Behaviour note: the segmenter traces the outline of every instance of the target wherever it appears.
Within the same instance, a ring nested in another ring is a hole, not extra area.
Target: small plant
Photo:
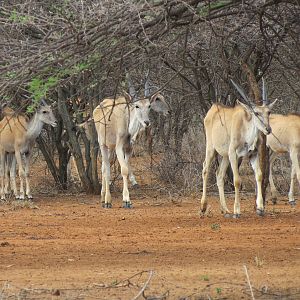
[[[220,224],[216,223],[212,223],[214,224],[211,224],[211,229],[214,230],[219,230],[220,228]]]
[[[261,268],[263,266],[264,262],[262,258],[258,255],[256,257],[255,255],[254,261],[255,259],[255,263],[258,268]]]
[[[219,296],[222,292],[222,288],[217,287],[216,290],[216,291]]]
[[[111,284],[111,286],[117,286],[119,282],[118,281],[116,278]]]
[[[209,281],[209,279],[208,275],[203,275],[202,278],[203,281]]]
[[[9,19],[11,21],[14,23],[18,23],[25,24],[31,21],[31,18],[29,16],[21,15],[14,9],[11,13]]]

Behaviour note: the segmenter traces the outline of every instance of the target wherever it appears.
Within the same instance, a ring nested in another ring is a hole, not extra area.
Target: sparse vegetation
[[[221,227],[219,223],[213,223],[215,224],[211,224],[211,229],[214,230],[219,230]]]
[[[25,209],[38,209],[39,207],[31,200],[12,200],[10,204],[12,210]]]
[[[264,264],[264,260],[260,255],[256,255],[254,258],[255,263],[256,267],[261,268],[262,268],[262,267]]]
[[[203,281],[209,281],[209,279],[208,275],[203,275],[202,278]]]

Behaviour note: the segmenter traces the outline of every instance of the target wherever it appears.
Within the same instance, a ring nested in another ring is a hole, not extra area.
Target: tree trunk
[[[55,163],[52,156],[50,154],[45,143],[45,142],[41,136],[40,135],[37,139],[37,142],[41,151],[42,152],[48,167],[54,179],[56,184],[61,187],[62,185],[62,183],[59,176],[59,171],[55,164]]]
[[[262,173],[263,178],[262,179],[262,193],[264,205],[265,205],[266,199],[266,193],[269,182],[269,155],[266,144],[266,137],[261,131],[260,133],[258,147],[259,163]],[[255,76],[253,72],[247,63],[243,62],[242,64],[242,68],[243,68],[247,76],[253,95],[255,102],[255,104],[260,106],[263,105],[261,96]]]
[[[63,90],[59,86],[58,91],[58,109],[59,113],[63,119],[69,138],[69,142],[71,151],[73,155],[77,166],[80,179],[84,189],[87,193],[92,193],[93,191],[93,186],[87,175],[85,171],[85,166],[84,166],[82,154],[78,140],[76,136],[76,131],[74,130],[75,126],[72,121],[68,112],[65,101],[66,101]]]

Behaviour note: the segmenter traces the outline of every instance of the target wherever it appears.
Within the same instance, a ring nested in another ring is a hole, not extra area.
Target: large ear
[[[272,103],[268,104],[269,109],[272,110],[274,105],[275,105],[278,100],[277,97]]]
[[[3,109],[8,105],[7,102],[3,102],[2,104],[1,102],[0,109],[2,110]]]
[[[125,91],[123,89],[123,93],[127,103],[132,103],[132,98],[133,100],[132,96]]]
[[[165,115],[169,113],[170,110],[169,107],[164,98],[159,92],[157,92],[150,98],[151,108],[156,112],[165,114]]]
[[[252,108],[247,105],[243,103],[238,100],[236,100],[236,102],[237,104],[242,106],[247,112],[251,113],[253,110]]]

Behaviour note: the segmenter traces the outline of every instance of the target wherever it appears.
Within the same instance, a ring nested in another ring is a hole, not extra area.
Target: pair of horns
[[[264,79],[262,76],[262,97],[263,105],[265,105],[269,104],[269,101],[267,97],[267,87]],[[237,90],[246,102],[250,103],[252,102],[241,87],[232,80],[231,81],[232,83]]]
[[[40,105],[45,106],[49,106],[53,108],[53,106],[54,108],[57,102],[55,101],[50,104],[50,105],[44,100],[46,99],[42,99],[41,98]]]
[[[129,73],[126,73],[126,76],[129,88],[129,93],[132,98],[136,98],[137,97],[137,93],[132,83]],[[150,95],[150,91],[151,89],[149,79],[149,68],[145,76],[144,93],[145,97],[149,97]]]

